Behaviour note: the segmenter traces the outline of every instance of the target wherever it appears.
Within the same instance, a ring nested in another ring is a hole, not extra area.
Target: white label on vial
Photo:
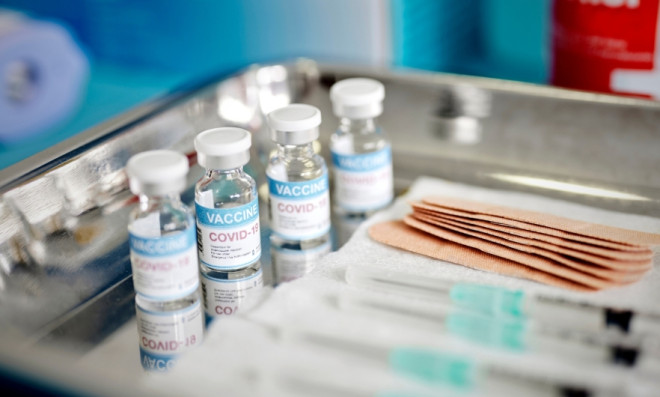
[[[199,282],[197,259],[197,248],[194,222],[190,218],[190,226],[184,230],[170,235],[159,237],[143,237],[136,234],[133,229],[129,233],[130,257],[132,267],[134,288],[137,293],[150,299],[163,300],[169,300],[179,298],[190,294],[198,288]]]
[[[268,174],[271,216],[271,229],[277,235],[285,239],[295,240],[316,238],[325,234],[330,230],[330,214],[328,180],[327,172],[320,177],[312,180],[300,182],[286,182],[274,179]]]
[[[332,157],[334,168],[336,205],[348,210],[361,211],[376,210],[389,204],[393,198],[393,183],[391,149],[389,145],[376,152],[357,154],[343,154],[333,150]]]
[[[202,286],[202,291],[206,314],[211,317],[225,316],[235,314],[240,305],[246,298],[251,293],[263,287],[263,274],[260,268],[258,272],[251,276],[245,278],[232,280],[226,280],[213,278],[203,275],[201,280]]]
[[[250,203],[236,207],[216,209],[203,206],[203,203],[195,203],[197,222],[197,232],[199,255],[200,261],[210,268],[227,270],[244,268],[257,261],[261,255],[261,245],[258,200],[256,196]]]
[[[294,280],[307,274],[313,270],[320,259],[331,251],[331,245],[329,242],[309,250],[294,250],[282,248],[273,248],[271,251],[276,282],[277,284]]]
[[[139,340],[140,358],[143,369],[151,371],[167,371],[175,365],[177,356],[201,344],[203,337],[204,326],[200,302],[198,300],[193,306],[177,312],[151,312],[137,306],[136,312]]]

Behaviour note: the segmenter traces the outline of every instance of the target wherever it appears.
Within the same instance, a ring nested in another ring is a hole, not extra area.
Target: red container
[[[576,89],[638,96],[660,99],[660,54],[658,32],[659,11],[658,0],[554,0],[553,9],[551,82],[555,85]]]

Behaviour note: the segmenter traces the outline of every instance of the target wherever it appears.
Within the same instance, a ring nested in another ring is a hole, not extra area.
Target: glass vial
[[[270,158],[266,171],[269,187],[269,200],[272,249],[306,250],[326,245],[330,242],[330,207],[327,169],[324,160],[314,151],[313,142],[318,138],[321,115],[320,110],[310,105],[292,104],[269,113],[267,117],[271,132],[271,138],[276,144],[277,148]]]
[[[165,372],[171,369],[176,363],[179,355],[200,345],[204,335],[204,324],[200,300],[196,299],[190,306],[181,309],[164,312],[152,312],[136,304],[136,319],[138,328],[140,359],[143,368],[150,372]]]
[[[181,202],[179,194],[186,188],[186,175],[188,171],[188,159],[180,153],[164,150],[142,152],[131,158],[126,167],[131,191],[139,196],[138,206],[131,212],[129,220],[129,244],[134,286],[137,295],[136,300],[141,306],[151,311],[176,310],[189,306],[196,299],[199,283],[195,226],[195,222],[188,208]]]
[[[186,188],[186,175],[188,171],[188,159],[180,153],[164,150],[142,152],[132,157],[126,167],[131,191],[139,196],[138,206],[131,212],[128,226],[131,264],[135,291],[141,363],[147,371],[166,371],[172,366],[179,354],[201,344],[203,337],[203,320],[198,290],[199,284],[195,223],[191,213],[181,201],[179,194]]]
[[[241,303],[250,291],[263,287],[263,280],[261,266],[261,237],[258,198],[255,181],[243,169],[250,159],[251,136],[249,132],[239,128],[226,127],[207,130],[199,134],[194,141],[198,163],[207,170],[195,186],[195,202],[197,225],[198,250],[203,296],[207,319],[235,313]]]
[[[353,78],[340,81],[332,86],[330,93],[334,113],[340,118],[339,126],[329,141],[334,173],[334,187],[333,206],[336,214],[351,219],[364,219],[374,212],[390,204],[393,198],[393,183],[391,145],[375,120],[382,112],[382,103],[385,96],[384,86],[379,81],[363,78]]]

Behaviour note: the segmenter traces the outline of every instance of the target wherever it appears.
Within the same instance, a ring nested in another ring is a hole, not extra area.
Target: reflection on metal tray
[[[272,148],[263,117],[271,110],[293,102],[311,103],[321,109],[324,119],[321,129],[322,152],[327,158],[328,138],[337,124],[328,97],[329,87],[337,80],[354,76],[376,77],[385,84],[387,94],[380,122],[392,141],[396,188],[403,191],[418,175],[429,175],[478,185],[534,192],[590,205],[642,214],[660,214],[660,157],[657,153],[660,143],[660,104],[650,101],[586,93],[504,81],[411,71],[390,71],[319,65],[302,59],[291,64],[255,66],[233,76],[144,106],[0,172],[0,327],[5,335],[28,336],[28,341],[69,339],[82,350],[99,341],[133,313],[126,227],[127,217],[134,201],[127,188],[124,166],[131,155],[148,149],[169,148],[186,153],[194,165],[193,136],[206,128],[235,125],[252,131],[254,142],[249,168],[260,185],[264,182],[264,161]],[[189,187],[200,176],[201,168],[194,166],[189,175]],[[272,273],[267,258],[263,258],[265,279]],[[190,204],[193,195],[189,189],[183,198]],[[351,231],[353,224],[338,232]]]

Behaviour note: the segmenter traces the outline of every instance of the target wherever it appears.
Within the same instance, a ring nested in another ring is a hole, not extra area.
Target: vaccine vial
[[[164,312],[153,312],[136,304],[136,318],[138,330],[140,361],[144,370],[151,372],[166,372],[173,368],[181,354],[198,346],[202,343],[204,334],[204,324],[200,300],[196,298],[190,306],[177,310],[172,310]]]
[[[276,149],[271,156],[266,171],[269,188],[269,197],[271,236],[271,249],[306,250],[328,245],[330,241],[330,207],[327,168],[322,157],[315,153],[313,142],[318,139],[321,114],[318,108],[303,104],[292,104],[269,113],[267,117],[271,132],[271,138],[276,144]]]
[[[185,189],[188,169],[188,159],[180,153],[164,150],[142,152],[131,158],[126,167],[131,191],[139,196],[138,206],[130,214],[128,230],[129,234],[130,257],[136,294],[136,305],[141,362],[145,369],[151,371],[166,371],[172,366],[178,355],[200,344],[203,339],[203,318],[198,290],[199,284],[195,222],[188,208],[181,202],[179,194]]]
[[[178,152],[161,150],[140,153],[131,158],[126,167],[131,191],[139,196],[138,206],[131,212],[129,220],[129,233],[130,255],[136,299],[141,306],[151,311],[178,310],[189,305],[197,299],[199,280],[197,265],[197,255],[195,223],[191,213],[181,201],[179,194],[186,188],[186,177],[188,170],[188,159]]]
[[[336,215],[351,218],[364,219],[372,213],[390,204],[393,198],[393,182],[391,146],[375,119],[383,112],[382,103],[385,96],[384,86],[376,80],[364,78],[350,78],[335,83],[329,92],[335,114],[340,120],[339,126],[329,141],[334,173],[334,189],[333,204]]]
[[[233,314],[250,292],[263,286],[261,263],[261,237],[258,197],[255,180],[242,169],[250,160],[251,135],[248,131],[238,128],[227,127],[207,130],[197,135],[194,142],[198,163],[205,168],[205,173],[197,183],[195,189],[195,201],[198,249],[203,298],[207,319]]]

